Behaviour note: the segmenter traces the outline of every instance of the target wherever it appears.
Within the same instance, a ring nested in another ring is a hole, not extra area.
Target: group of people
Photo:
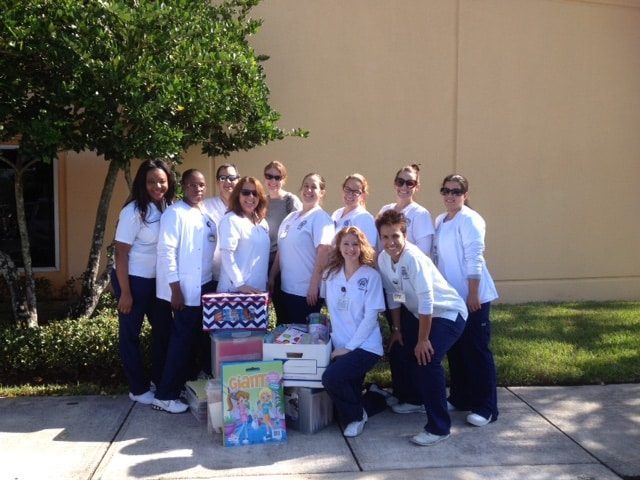
[[[396,414],[427,413],[426,427],[411,439],[417,445],[432,445],[450,436],[450,410],[468,410],[467,422],[480,427],[497,420],[496,371],[490,347],[490,304],[498,296],[484,259],[485,221],[468,206],[469,186],[463,175],[447,175],[440,190],[446,211],[433,222],[430,213],[413,199],[420,186],[419,167],[413,164],[399,169],[393,180],[397,202],[384,206],[376,218],[365,209],[369,183],[361,174],[348,175],[342,184],[343,206],[330,215],[321,207],[327,184],[322,176],[312,172],[303,178],[298,196],[284,190],[287,172],[283,164],[274,160],[264,168],[264,182],[250,176],[241,177],[233,164],[220,165],[216,173],[219,196],[206,198],[206,177],[194,168],[182,173],[183,199],[175,201],[176,186],[168,166],[159,160],[142,162],[134,180],[131,195],[122,211],[116,232],[116,260],[112,280],[118,303],[120,323],[120,350],[132,400],[172,413],[182,413],[189,408],[179,398],[183,383],[199,369],[210,372],[207,340],[201,330],[201,295],[212,291],[254,293],[270,291],[278,323],[300,323],[326,303],[332,329],[333,352],[322,381],[345,425],[344,436],[359,436],[368,420],[362,397],[363,378],[385,352],[378,317],[385,311],[391,331],[387,349],[392,376],[393,395],[377,388]],[[145,314],[152,325],[152,361],[151,384],[144,372],[140,351],[139,334]],[[450,392],[447,398],[443,360],[447,355],[450,369]]]

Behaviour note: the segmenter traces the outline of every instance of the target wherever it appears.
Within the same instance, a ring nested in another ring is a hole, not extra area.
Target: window
[[[49,164],[38,162],[32,165],[23,175],[24,199],[31,251],[33,269],[46,270],[58,269],[58,249],[57,180],[57,159]],[[4,162],[0,162],[0,250],[10,255],[17,266],[23,267],[21,247],[16,215],[15,192],[15,171]],[[0,154],[11,163],[15,163],[18,150],[16,146],[0,146]]]

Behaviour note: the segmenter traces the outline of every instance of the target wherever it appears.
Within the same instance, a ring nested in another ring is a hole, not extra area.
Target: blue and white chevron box
[[[253,294],[231,293],[214,293],[202,295],[203,317],[203,331],[238,330],[253,331],[266,330],[268,325],[268,293]]]

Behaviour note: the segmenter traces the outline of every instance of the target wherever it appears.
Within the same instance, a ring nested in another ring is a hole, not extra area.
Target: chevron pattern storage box
[[[227,330],[266,330],[268,323],[268,293],[254,294],[230,293],[214,293],[202,295],[203,315],[203,331]]]

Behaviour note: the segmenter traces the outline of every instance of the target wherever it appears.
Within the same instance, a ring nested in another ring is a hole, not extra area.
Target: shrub
[[[24,328],[8,327],[0,329],[0,376],[3,384],[25,384],[70,383],[87,382],[102,385],[120,385],[126,383],[121,366],[118,347],[118,319],[107,312],[88,319],[58,321],[39,328]],[[141,337],[145,361],[149,365],[150,327],[145,323]]]

